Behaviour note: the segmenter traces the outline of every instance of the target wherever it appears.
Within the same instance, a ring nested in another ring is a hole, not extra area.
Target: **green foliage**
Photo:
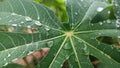
[[[34,0],[38,2],[46,5],[53,10],[58,17],[62,22],[67,22],[68,20],[66,13],[66,8],[65,7],[64,0]]]
[[[68,18],[68,23],[61,23],[53,11],[46,7],[45,5],[37,3],[31,0],[3,0],[0,4],[0,29],[4,26],[7,28],[13,27],[13,31],[11,32],[0,32],[0,67],[3,67],[13,62],[18,59],[30,54],[30,53],[35,51],[36,50],[46,47],[50,48],[50,50],[46,56],[40,61],[36,67],[37,68],[62,68],[64,62],[66,61],[68,64],[69,68],[94,68],[90,60],[90,56],[94,56],[95,57],[107,68],[119,68],[120,66],[120,53],[119,48],[117,48],[112,45],[103,42],[98,39],[100,37],[107,37],[120,38],[120,1],[118,0],[113,1],[109,2],[105,0],[65,0],[66,7]],[[25,33],[24,30],[25,28],[33,30],[33,29],[37,30],[35,32],[28,34],[30,33]],[[112,20],[111,16],[113,16]]]

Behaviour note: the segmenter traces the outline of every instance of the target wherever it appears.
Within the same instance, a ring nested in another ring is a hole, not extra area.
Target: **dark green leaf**
[[[11,26],[15,28],[16,30],[11,33],[9,32],[0,32],[0,43],[1,47],[0,52],[0,67],[4,66],[11,62],[17,58],[19,58],[23,57],[28,54],[30,54],[28,52],[43,48],[44,47],[48,47],[51,49],[50,50],[46,56],[42,59],[36,67],[39,68],[62,68],[64,61],[65,63],[66,59],[69,65],[69,68],[94,68],[90,60],[89,54],[95,57],[100,60],[101,63],[105,64],[107,68],[119,68],[120,66],[120,61],[119,56],[120,58],[120,53],[117,48],[116,48],[111,45],[109,45],[98,40],[97,38],[103,36],[118,38],[120,37],[120,31],[119,20],[112,20],[109,18],[108,10],[106,9],[114,5],[110,4],[106,1],[102,0],[66,0],[67,11],[69,20],[68,24],[64,24],[60,23],[60,22],[52,11],[43,5],[36,3],[31,0],[3,0],[0,4],[0,26],[7,26],[7,27]],[[22,32],[23,31],[19,29],[25,28],[24,27],[32,29],[32,28],[37,29],[38,32],[30,34]],[[91,21],[99,17],[95,16],[100,14],[104,16],[104,12],[107,16],[108,17],[103,16],[102,20],[93,22]],[[116,18],[120,17],[118,16],[120,15],[116,14],[116,10],[119,11],[118,9],[115,9]],[[105,12],[103,11],[107,11],[107,14]],[[119,4],[119,2],[115,1]]]

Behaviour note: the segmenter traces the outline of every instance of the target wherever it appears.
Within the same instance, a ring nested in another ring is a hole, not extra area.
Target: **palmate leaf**
[[[48,9],[45,8],[47,7],[41,7],[44,5],[40,5],[31,1],[32,0],[25,0],[25,3],[24,0],[16,0],[12,2],[12,0],[6,0],[4,1],[0,1],[0,26],[7,26],[8,28],[10,27],[14,27],[14,31],[12,33],[6,32],[0,32],[0,62],[0,67],[7,65],[7,64],[16,60],[23,57],[28,54],[28,55],[34,51],[45,47],[49,47],[53,45],[53,40],[55,40],[57,38],[62,37],[61,32],[61,31],[57,30],[61,28],[56,22],[58,21],[59,22],[52,12]],[[23,30],[24,28],[35,29],[37,29],[37,33],[29,34],[24,33]],[[32,10],[36,10],[37,11],[33,11],[32,15],[29,11],[31,11],[31,9],[32,8],[33,8]],[[31,6],[32,7],[30,8],[26,7],[28,6],[22,6],[25,5],[26,5],[26,2],[29,7]],[[40,9],[44,9],[40,12],[38,12],[38,10],[42,10]],[[50,16],[51,13],[54,16]],[[46,44],[46,41],[50,41],[48,42]],[[21,8],[20,8],[21,6],[23,7]],[[37,8],[38,6],[39,8],[39,9]],[[44,17],[47,16],[47,18]],[[41,23],[44,22],[44,24]],[[25,4],[22,3],[24,2]],[[8,5],[9,3],[9,7]],[[6,5],[8,6],[5,6]],[[55,24],[52,24],[53,23]]]
[[[0,3],[0,26],[7,26],[7,27],[11,26],[15,28],[16,29],[12,33],[8,32],[0,32],[0,67],[4,66],[18,58],[24,57],[25,55],[30,54],[27,52],[30,52],[45,47],[50,47],[50,50],[46,56],[39,63],[36,67],[37,68],[60,68],[62,67],[64,62],[67,60],[69,67],[70,68],[94,68],[89,58],[89,54],[97,58],[98,59],[109,68],[114,68],[112,67],[119,68],[120,66],[120,58],[119,60],[120,54],[116,48],[115,48],[110,45],[101,42],[96,38],[103,36],[118,38],[120,35],[120,28],[115,24],[119,23],[115,20],[113,20],[107,19],[109,20],[103,19],[102,21],[94,23],[91,22],[97,14],[98,14],[104,10],[109,7],[111,7],[111,4],[108,4],[107,1],[101,0],[66,0],[67,11],[69,20],[68,24],[70,25],[70,30],[65,30],[64,32],[64,28],[68,29],[67,28],[67,26],[63,26],[52,11],[43,5],[36,3],[31,0],[1,0]],[[23,27],[24,28],[36,29],[39,30],[35,33],[29,34],[22,32]]]

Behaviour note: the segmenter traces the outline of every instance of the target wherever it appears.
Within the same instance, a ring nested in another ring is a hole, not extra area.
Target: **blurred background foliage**
[[[35,1],[46,5],[55,12],[59,19],[63,22],[67,22],[68,20],[66,12],[66,8],[65,5],[64,0],[35,0]]]

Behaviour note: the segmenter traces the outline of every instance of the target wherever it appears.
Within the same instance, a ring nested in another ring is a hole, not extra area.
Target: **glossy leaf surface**
[[[37,3],[32,1],[33,0],[3,0],[1,1],[0,2],[0,26],[13,27],[15,27],[14,28],[13,32],[0,32],[0,67],[7,65],[9,63],[13,62],[16,58],[20,58],[26,56],[30,51],[34,51],[38,49],[40,49],[44,47],[48,47],[51,49],[50,50],[46,56],[40,61],[36,67],[37,68],[62,68],[64,62],[68,60],[69,68],[94,68],[90,60],[89,56],[91,55],[95,57],[100,60],[100,62],[104,64],[109,68],[114,68],[112,67],[119,68],[120,66],[120,61],[119,56],[120,58],[120,52],[116,48],[111,45],[109,45],[98,40],[97,38],[100,37],[104,36],[118,38],[120,35],[120,27],[118,27],[117,22],[118,24],[118,20],[112,20],[107,17],[107,18],[101,13],[104,16],[99,16],[104,18],[98,22],[93,23],[92,20],[101,12],[114,5],[110,4],[106,1],[102,0],[65,0],[66,6],[67,11],[69,20],[68,25],[70,29],[58,20],[54,13],[49,9],[43,5]],[[25,28],[34,29],[38,30],[37,31],[37,32],[29,34],[21,31]],[[64,28],[68,29],[69,30],[64,30]],[[109,13],[105,15],[109,15]],[[116,16],[120,16],[118,15],[116,14]]]

